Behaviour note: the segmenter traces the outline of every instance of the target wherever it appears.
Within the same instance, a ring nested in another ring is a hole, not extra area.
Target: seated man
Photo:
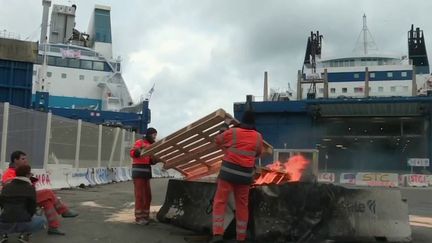
[[[64,217],[75,217],[79,214],[71,210],[58,199],[52,190],[45,189],[36,191],[36,197],[37,203],[44,211],[46,217],[48,221],[48,234],[60,235],[64,235],[66,234],[58,229],[60,225],[58,218],[58,215],[62,215]],[[29,164],[25,153],[21,151],[14,151],[11,155],[11,161],[8,168],[3,175],[2,180],[3,185],[7,184],[10,181],[16,177],[16,168],[20,167],[20,166]]]
[[[37,207],[36,200],[36,192],[30,181],[31,171],[30,165],[22,165],[16,169],[16,177],[3,187],[0,197],[0,206],[3,210],[0,216],[0,233],[2,236],[0,243],[8,242],[8,234],[15,233],[20,233],[19,240],[21,242],[29,242],[30,234],[44,228],[46,221],[43,216],[34,216]]]

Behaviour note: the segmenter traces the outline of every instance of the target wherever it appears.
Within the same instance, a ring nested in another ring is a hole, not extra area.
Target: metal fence
[[[110,127],[106,127],[76,120],[55,116],[50,113],[40,112],[19,107],[12,106],[7,103],[0,103],[0,159],[3,170],[10,160],[9,157],[12,152],[16,150],[20,150],[26,153],[33,168],[46,168],[48,164],[56,164],[69,165],[75,168],[106,167],[128,166],[132,163],[129,154],[129,150],[138,135],[120,128]]]

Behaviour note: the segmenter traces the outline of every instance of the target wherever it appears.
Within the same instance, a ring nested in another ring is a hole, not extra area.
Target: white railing
[[[123,166],[130,166],[131,162],[129,154],[129,150],[137,136],[133,133],[120,128],[106,127],[85,122],[78,120],[74,120],[28,109],[12,106],[7,103],[0,103],[0,159],[3,170],[9,161],[10,153],[16,150],[24,151],[28,155],[32,168],[45,169],[51,164],[60,165],[67,165],[73,168],[83,168],[106,167],[111,168]]]

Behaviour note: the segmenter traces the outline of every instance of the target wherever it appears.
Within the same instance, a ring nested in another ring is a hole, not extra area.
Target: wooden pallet
[[[142,155],[151,155],[158,161],[164,162],[164,169],[175,169],[184,175],[188,179],[196,179],[219,172],[224,152],[214,144],[214,138],[218,133],[220,127],[227,118],[231,119],[233,126],[240,123],[222,109],[220,109],[206,116],[168,136],[154,143],[149,149],[142,153]],[[272,146],[264,141],[264,147],[265,153],[272,153]]]

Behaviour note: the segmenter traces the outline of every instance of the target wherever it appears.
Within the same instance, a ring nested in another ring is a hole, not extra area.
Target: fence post
[[[97,167],[101,167],[101,158],[102,142],[102,135],[103,129],[102,125],[97,126],[99,127],[98,142],[98,152]]]
[[[6,156],[7,140],[8,130],[9,110],[9,103],[7,102],[5,102],[3,108],[4,106],[3,117],[2,134],[1,139],[0,158],[1,165],[0,168],[3,170],[5,170]]]
[[[75,159],[75,163],[74,167],[77,168],[79,168],[79,163],[80,147],[81,134],[82,120],[80,119],[78,119],[77,135],[76,148]]]
[[[52,114],[53,113],[49,112],[47,114],[47,122],[46,126],[45,143],[44,158],[43,165],[43,169],[46,169],[47,167],[49,155],[49,151],[51,134],[51,128]]]
[[[120,162],[119,166],[121,167],[123,163],[123,161],[125,157],[125,138],[126,130],[124,129],[122,129],[121,144],[120,161]]]
[[[108,167],[111,168],[114,155],[117,142],[120,131],[120,129],[118,126],[116,129],[114,140],[112,146],[111,152],[109,160]]]

